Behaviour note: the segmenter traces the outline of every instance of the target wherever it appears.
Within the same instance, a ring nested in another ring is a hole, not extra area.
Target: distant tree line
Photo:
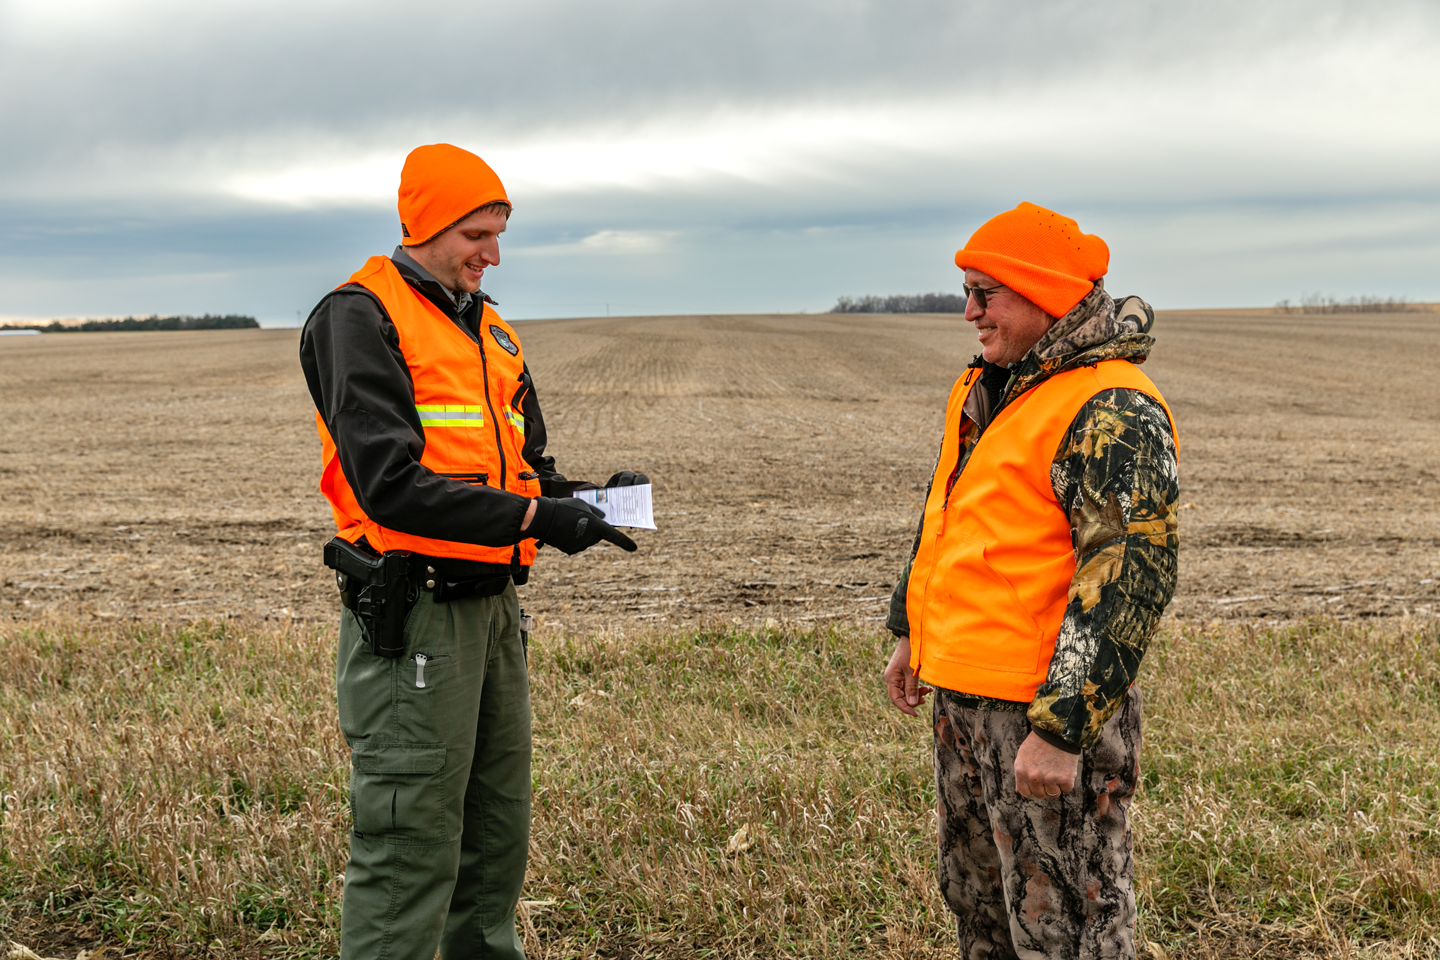
[[[1343,300],[1314,293],[1302,295],[1299,304],[1294,304],[1288,299],[1279,301],[1275,306],[1285,313],[1317,314],[1362,313],[1387,313],[1421,311],[1427,309],[1426,305],[1410,303],[1406,298],[1361,296]]]
[[[258,320],[252,316],[234,315],[205,315],[199,317],[186,315],[164,316],[153,315],[142,318],[131,317],[70,322],[54,321],[48,324],[36,324],[16,325],[11,329],[32,329],[47,333],[112,331],[194,330],[259,328]]]
[[[854,298],[841,296],[829,313],[964,313],[966,306],[966,297],[960,294],[942,293],[927,293],[916,295],[895,295],[882,297],[870,295]]]

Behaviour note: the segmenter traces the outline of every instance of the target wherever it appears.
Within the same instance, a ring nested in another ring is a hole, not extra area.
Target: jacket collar
[[[474,295],[462,292],[458,297],[442,284],[424,267],[410,255],[403,245],[397,245],[390,258],[404,279],[452,320],[462,318],[478,303],[488,303],[499,306],[497,302],[481,291]]]

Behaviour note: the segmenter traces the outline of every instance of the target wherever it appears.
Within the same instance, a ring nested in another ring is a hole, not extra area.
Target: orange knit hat
[[[403,246],[415,246],[429,240],[479,208],[493,202],[509,202],[501,181],[491,168],[477,155],[452,145],[443,143],[421,146],[410,152],[404,163],[398,195],[398,210],[402,228]]]
[[[1094,281],[1107,274],[1110,249],[1101,238],[1081,232],[1076,222],[1052,211],[1024,201],[1014,209],[998,215],[981,226],[955,256],[957,267],[979,269],[1033,302],[1053,317],[1061,318],[1092,290]]]

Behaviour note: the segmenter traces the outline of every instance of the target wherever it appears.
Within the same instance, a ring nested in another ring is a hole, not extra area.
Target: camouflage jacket
[[[1129,389],[1108,389],[1083,405],[1057,449],[1050,472],[1056,498],[1069,514],[1076,565],[1067,605],[1046,679],[1029,704],[975,697],[970,705],[1005,710],[1027,710],[1031,726],[1043,739],[1074,752],[1096,743],[1102,726],[1122,702],[1176,584],[1178,479],[1175,443],[1165,409],[1150,397]],[[962,472],[985,427],[1009,401],[1059,372],[1113,358],[1142,363],[1154,342],[1147,333],[1154,319],[1149,306],[1135,296],[1116,304],[1098,281],[1094,290],[1054,325],[1021,362],[1012,366],[997,406],[980,399],[977,419],[968,421],[958,468]],[[887,627],[898,635],[909,635],[906,602],[910,567],[907,562],[892,597]]]

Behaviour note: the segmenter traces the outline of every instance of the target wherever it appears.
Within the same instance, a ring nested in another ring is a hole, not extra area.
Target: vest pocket
[[[941,660],[997,672],[1035,674],[1044,648],[1038,624],[1008,579],[992,567],[983,541],[962,533],[946,531],[938,546],[940,552],[926,592],[924,629],[927,654]]]
[[[393,741],[357,741],[352,750],[351,808],[355,831],[359,834],[418,843],[442,842],[446,840],[445,785],[443,774],[447,746],[443,743],[413,743]]]
[[[439,475],[450,479],[460,480],[475,485],[487,485],[489,477],[488,473],[439,473]]]

